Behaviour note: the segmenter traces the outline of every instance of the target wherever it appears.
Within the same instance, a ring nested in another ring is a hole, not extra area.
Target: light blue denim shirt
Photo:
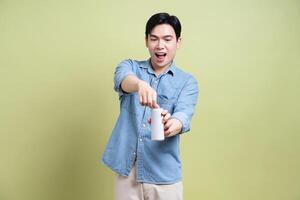
[[[155,89],[157,93],[157,101],[160,107],[169,111],[171,117],[176,118],[181,121],[183,126],[181,134],[190,130],[190,122],[196,105],[198,94],[198,85],[196,79],[191,75],[184,72],[175,66],[174,61],[167,71],[160,75],[156,76],[150,64],[150,59],[146,61],[125,60],[118,65],[115,72],[114,81],[114,89],[119,93],[120,105],[120,113],[103,155],[102,162],[117,173],[123,176],[128,176],[136,160],[136,172],[138,182],[142,182],[156,184],[171,184],[180,181],[182,177],[181,172],[181,166],[179,146],[180,134],[167,138],[163,141],[152,141],[151,138],[150,124],[147,122],[151,115],[151,108],[140,105],[138,93],[127,93],[123,92],[120,86],[123,79],[128,75],[132,74],[145,81]]]

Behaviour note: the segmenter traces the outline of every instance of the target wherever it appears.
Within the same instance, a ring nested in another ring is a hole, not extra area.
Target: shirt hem
[[[102,162],[103,164],[114,172],[122,176],[127,177],[129,176],[130,171],[130,169],[128,174],[124,173],[123,173],[119,170],[115,168],[114,168],[108,164],[105,160],[102,160]]]
[[[148,180],[140,179],[136,179],[137,182],[144,183],[160,185],[165,185],[174,184],[179,182],[182,181],[182,178],[177,178],[177,179],[169,181],[156,181],[158,182]],[[125,174],[121,172],[121,171],[110,166],[105,160],[101,160],[102,163],[110,169],[116,173],[122,176],[127,177],[129,176],[130,170],[128,174]]]
[[[178,178],[180,179],[171,180],[173,181],[159,181],[157,182],[146,180],[137,179],[136,181],[142,183],[154,184],[159,185],[165,185],[174,184],[179,182],[182,181],[182,178]]]

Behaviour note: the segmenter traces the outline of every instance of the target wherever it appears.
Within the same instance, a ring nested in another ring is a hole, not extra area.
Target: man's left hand
[[[164,110],[162,113],[163,120],[164,126],[164,131],[165,137],[171,137],[181,132],[182,127],[182,123],[177,119],[175,118],[171,118],[170,112],[169,114],[167,110]]]

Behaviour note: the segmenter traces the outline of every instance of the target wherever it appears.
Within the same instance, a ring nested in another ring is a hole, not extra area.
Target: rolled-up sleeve
[[[189,77],[186,82],[178,98],[178,100],[175,106],[174,113],[172,114],[172,118],[176,118],[177,119],[181,122],[183,126],[181,132],[182,133],[188,132],[190,129],[190,125],[191,119],[194,113],[199,91],[198,90],[198,85],[197,81],[193,76],[189,75]]]
[[[119,97],[121,97],[124,93],[124,92],[121,87],[121,84],[124,78],[129,75],[134,74],[135,69],[134,68],[133,63],[132,61],[128,59],[129,60],[125,60],[118,64],[118,66],[116,68],[114,76],[114,90],[119,93]]]

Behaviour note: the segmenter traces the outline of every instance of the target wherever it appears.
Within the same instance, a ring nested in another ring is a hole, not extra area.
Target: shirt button
[[[141,138],[138,140],[141,142],[144,140]]]
[[[143,123],[143,127],[146,127],[146,125],[147,124]]]

